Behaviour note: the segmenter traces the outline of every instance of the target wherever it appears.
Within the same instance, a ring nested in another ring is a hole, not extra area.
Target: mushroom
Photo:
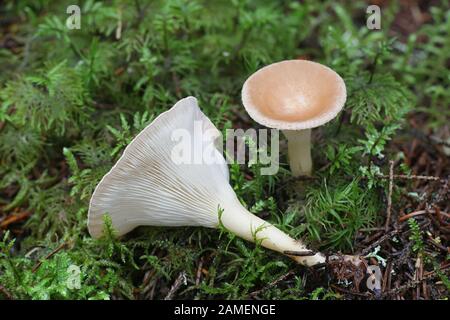
[[[286,60],[263,67],[253,74],[245,81],[242,91],[242,102],[250,117],[257,122],[265,126],[282,130],[288,140],[288,155],[292,176],[311,175],[313,167],[311,157],[311,129],[324,124],[336,117],[339,112],[343,107],[346,100],[346,87],[342,78],[330,68],[315,62],[304,60]]]
[[[313,253],[307,249],[303,243],[292,238],[274,226],[251,213],[241,204],[229,183],[229,172],[224,158],[216,146],[221,133],[199,109],[196,98],[188,97],[179,101],[169,110],[160,115],[133,139],[124,151],[122,156],[109,172],[101,180],[91,197],[88,218],[88,230],[92,237],[99,238],[103,232],[103,217],[106,213],[111,217],[112,225],[120,237],[140,225],[173,227],[180,226],[197,226],[216,228],[221,224],[229,231],[246,240],[260,242],[262,246],[286,254],[301,264],[309,266],[325,263],[325,256],[320,253]],[[178,161],[175,156],[182,150],[194,157],[199,150],[207,150],[214,161]],[[188,134],[192,139],[176,139],[183,132]],[[196,132],[199,125],[204,133],[201,137]]]

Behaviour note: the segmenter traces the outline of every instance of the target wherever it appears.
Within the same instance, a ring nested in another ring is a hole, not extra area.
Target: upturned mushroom
[[[227,165],[222,155],[215,146],[220,133],[211,122],[201,111],[194,97],[188,97],[179,101],[169,110],[160,115],[140,133],[133,140],[125,149],[122,156],[109,172],[105,175],[97,186],[91,198],[88,216],[88,230],[93,237],[98,238],[103,234],[103,216],[107,213],[111,218],[112,224],[118,235],[123,235],[139,226],[199,226],[217,229],[220,223],[231,232],[248,241],[260,241],[261,245],[289,256],[300,264],[311,266],[326,262],[323,254],[310,252],[302,242],[295,240],[274,226],[251,213],[241,204],[229,183],[229,174]],[[188,159],[200,150],[207,150],[210,157],[209,161],[178,161],[179,150],[186,152],[181,159]],[[199,124],[205,134],[200,137],[196,132]],[[188,133],[192,139],[178,139]]]
[[[311,156],[311,129],[322,125],[335,118],[345,104],[346,98],[346,87],[342,78],[334,71],[328,67],[315,62],[304,60],[286,60],[263,67],[253,74],[245,81],[242,91],[242,102],[250,117],[257,122],[265,126],[282,130],[288,141],[288,155],[292,176],[311,175],[313,167]]]

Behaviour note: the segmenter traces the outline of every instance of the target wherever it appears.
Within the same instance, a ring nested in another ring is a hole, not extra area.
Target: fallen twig
[[[5,228],[9,226],[9,225],[20,221],[25,219],[31,215],[31,213],[27,211],[26,211],[15,214],[13,214],[9,216],[3,221],[0,224],[0,228]]]
[[[427,239],[427,243],[431,244],[432,245],[438,249],[444,252],[445,253],[449,253],[450,255],[450,248],[448,247],[446,247],[438,243],[437,243],[432,239]]]
[[[389,261],[387,264],[383,277],[382,288],[382,292],[386,292],[385,291],[390,289],[390,285],[392,266],[393,266],[392,262]]]
[[[435,211],[438,222],[443,225],[444,224],[446,223],[443,220],[440,208],[438,206],[434,205],[433,205],[433,207]]]
[[[196,276],[196,280],[195,283],[197,287],[200,283],[201,276],[202,270],[204,259],[204,257],[201,257],[199,263],[197,270]]]
[[[333,284],[331,284],[331,287],[336,290],[346,294],[358,296],[366,298],[370,298],[373,296],[369,293],[362,293],[345,289],[340,287]]]
[[[437,181],[441,181],[439,182],[444,183],[448,180],[443,178],[434,176],[413,175],[412,175],[393,175],[394,180],[395,179],[412,180],[418,180]],[[391,176],[387,175],[380,174],[376,176],[379,178],[386,179],[390,179],[390,177]]]
[[[67,246],[67,242],[65,242],[61,244],[55,249],[51,252],[43,259],[38,262],[32,269],[32,271],[33,273],[37,271],[38,268],[42,265],[43,261],[44,261],[50,258],[65,247]]]
[[[369,246],[363,249],[361,253],[362,257],[366,255],[383,242],[388,239],[389,239],[398,233],[400,231],[397,229],[393,229],[393,230],[387,233],[374,242]]]
[[[292,270],[278,278],[270,283],[266,286],[259,290],[253,292],[249,294],[249,297],[254,297],[263,292],[275,286],[280,282],[286,279],[291,276],[295,273],[294,270]]]
[[[384,228],[378,227],[374,227],[370,228],[365,228],[359,229],[359,232],[368,232],[381,231],[383,230],[384,232]]]
[[[184,271],[182,271],[179,275],[170,289],[164,300],[172,300],[173,297],[175,293],[176,293],[183,283],[186,283],[186,272]]]
[[[391,295],[397,294],[407,289],[413,288],[420,284],[424,281],[429,280],[431,280],[437,277],[439,275],[434,274],[430,276],[425,276],[421,278],[423,279],[417,280],[412,280],[403,285],[396,288],[390,290],[382,294],[383,299],[384,298],[387,297]]]
[[[392,205],[392,198],[394,174],[393,173],[394,165],[394,161],[390,160],[389,179],[389,186],[387,204],[387,214],[385,226],[385,230],[386,232],[388,231],[391,217]]]
[[[447,263],[439,267],[439,269],[427,272],[424,273],[424,277],[429,277],[433,275],[438,271],[443,271],[449,268],[450,266],[450,262]]]
[[[4,296],[7,300],[13,300],[13,298],[11,294],[9,292],[4,286],[0,285],[0,291]]]
[[[315,252],[310,250],[302,251],[291,251],[287,250],[287,251],[282,252],[287,255],[298,256],[302,257],[303,256],[313,256],[317,253]]]
[[[426,214],[428,210],[419,210],[399,217],[398,221],[401,222],[407,220],[412,217],[424,214]],[[440,211],[440,215],[450,219],[450,214],[445,212]],[[428,212],[432,213],[436,213],[436,210],[430,209]]]

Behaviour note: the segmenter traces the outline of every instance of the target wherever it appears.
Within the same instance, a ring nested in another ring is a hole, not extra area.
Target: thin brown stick
[[[442,218],[441,211],[439,207],[435,205],[433,205],[434,211],[435,209],[436,216],[440,224],[443,225],[444,223],[443,219]]]
[[[184,271],[182,271],[179,275],[170,289],[164,300],[172,300],[172,299],[174,295],[185,281],[186,277],[186,272]]]
[[[407,289],[413,288],[420,284],[424,281],[429,280],[431,280],[437,277],[437,274],[428,274],[430,275],[425,274],[422,278],[421,280],[412,280],[401,286],[399,286],[386,292],[381,296],[383,297],[387,297],[394,294],[398,294],[403,291]]]
[[[346,294],[353,295],[366,298],[370,298],[372,295],[369,293],[362,293],[348,290],[340,287],[333,284],[331,284],[331,287],[336,290]]]
[[[32,271],[33,273],[37,271],[38,268],[42,265],[43,261],[50,259],[50,258],[65,247],[66,247],[67,243],[65,242],[61,244],[55,249],[47,255],[44,259],[39,261],[32,269]]]
[[[365,228],[359,229],[359,232],[370,232],[379,231],[383,230],[384,232],[384,228],[378,227],[374,227],[370,228]]]
[[[422,271],[422,266],[423,262],[422,255],[419,253],[416,260],[414,276],[414,280],[419,281],[419,284],[423,281],[420,281],[423,279],[421,271]],[[415,287],[415,295],[413,296],[415,300],[419,300],[421,293],[421,289],[420,285],[418,285],[416,286]]]
[[[450,262],[448,263],[447,263],[441,266],[440,267],[439,269],[427,272],[424,273],[424,277],[429,277],[433,275],[438,271],[443,271],[450,267]]]
[[[395,179],[408,180],[419,180],[436,181],[440,181],[441,183],[445,183],[446,181],[446,179],[439,177],[433,176],[413,175],[393,175],[394,180]],[[379,178],[386,179],[390,179],[390,175],[384,175],[380,174],[376,176]]]
[[[31,213],[27,211],[23,211],[25,212],[16,213],[18,214],[15,213],[5,218],[0,224],[0,228],[6,228],[11,224],[22,221],[23,220],[27,218],[31,215]]]
[[[363,250],[362,251],[360,255],[363,256],[367,255],[367,254],[383,242],[388,239],[389,239],[398,233],[400,231],[397,229],[393,229],[393,230],[387,233],[383,236],[381,237]]]
[[[412,217],[424,214],[426,214],[428,210],[420,210],[401,216],[398,220],[399,222],[403,222],[403,221],[407,220]],[[440,215],[450,219],[450,214],[445,212],[440,211]],[[437,212],[431,208],[428,212],[433,213]]]
[[[154,283],[154,276],[156,272],[155,270],[147,270],[149,271],[145,272],[143,280],[141,286],[142,290],[141,291],[143,297],[145,297],[147,293],[150,289],[152,286],[153,281]]]
[[[266,286],[259,290],[253,292],[249,294],[249,297],[254,297],[263,292],[275,286],[282,281],[293,275],[295,273],[294,270],[292,270],[278,278],[270,283]]]
[[[438,249],[444,252],[445,253],[450,253],[450,248],[444,246],[438,243],[436,243],[434,239],[433,240],[431,236],[428,237],[430,238],[426,240],[427,242],[428,243],[432,245]]]
[[[313,256],[317,253],[315,252],[310,250],[302,251],[291,251],[287,250],[282,252],[285,253],[283,254],[294,256],[301,256],[299,257],[308,256]]]
[[[389,286],[389,279],[391,274],[392,268],[392,262],[388,262],[386,268],[386,269],[383,276],[382,291],[383,292],[384,292],[389,289],[388,284]]]
[[[381,230],[363,240],[361,243],[362,244],[369,244],[376,240],[385,234],[384,229],[384,227],[379,229]]]
[[[201,257],[199,263],[197,270],[196,276],[196,280],[195,283],[197,287],[200,283],[201,276],[202,270],[204,259],[204,257]]]
[[[158,278],[151,280],[150,287],[151,289],[148,295],[147,294],[147,299],[149,300],[153,300],[155,295],[156,290],[159,280],[159,278]]]
[[[0,285],[0,291],[4,296],[7,300],[13,300],[13,298],[11,294],[9,292],[4,286]]]
[[[392,198],[394,174],[393,173],[394,165],[394,161],[392,160],[390,160],[389,179],[389,186],[387,204],[387,216],[385,226],[385,231],[387,232],[389,229],[390,221],[391,217],[392,205]]]

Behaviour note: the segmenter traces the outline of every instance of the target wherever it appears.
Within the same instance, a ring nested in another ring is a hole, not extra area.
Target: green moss
[[[198,228],[140,228],[119,241],[111,235],[99,240],[92,240],[87,233],[86,221],[89,198],[96,184],[115,162],[130,139],[156,116],[170,107],[181,97],[195,95],[204,111],[222,131],[243,122],[236,114],[241,113],[240,90],[245,79],[258,68],[275,61],[303,56],[329,65],[344,77],[348,90],[348,103],[340,118],[323,127],[313,149],[318,179],[300,184],[307,193],[299,195],[297,182],[290,181],[286,158],[282,156],[280,172],[274,176],[260,176],[257,164],[251,167],[230,165],[231,183],[238,196],[249,208],[294,236],[303,237],[324,249],[352,250],[357,230],[375,225],[379,213],[385,211],[382,199],[387,184],[374,178],[375,172],[388,172],[382,157],[389,157],[388,143],[402,127],[407,114],[414,107],[431,103],[428,109],[434,127],[442,124],[450,99],[444,83],[448,80],[445,64],[449,53],[449,11],[438,7],[432,10],[433,20],[411,35],[407,44],[389,37],[389,30],[369,31],[361,20],[366,9],[357,3],[338,5],[333,1],[262,1],[257,3],[250,1],[86,1],[82,7],[82,25],[80,30],[69,30],[65,25],[67,1],[20,1],[5,4],[6,17],[20,17],[13,35],[25,43],[17,53],[0,47],[0,201],[4,215],[14,210],[31,212],[31,217],[23,226],[24,236],[5,234],[0,246],[0,282],[14,298],[52,299],[163,298],[178,275],[186,271],[187,282],[176,294],[180,298],[244,298],[296,267],[296,275],[285,283],[265,290],[260,296],[272,299],[323,299],[340,297],[318,282],[316,291],[306,284],[309,273],[284,257],[220,232]],[[68,289],[71,265],[80,267],[80,289]],[[382,14],[387,27],[400,8],[393,5]],[[427,43],[413,41],[422,33],[430,37]]]

